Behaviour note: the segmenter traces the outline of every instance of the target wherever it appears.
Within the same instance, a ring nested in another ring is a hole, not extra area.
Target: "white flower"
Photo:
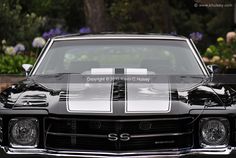
[[[5,53],[6,54],[11,55],[15,55],[16,53],[16,52],[13,46],[8,46],[7,48],[6,46]]]
[[[6,40],[2,40],[1,42],[4,46],[6,44]]]
[[[32,46],[36,48],[41,48],[45,45],[46,41],[41,37],[38,37],[34,38],[34,39],[32,43]]]

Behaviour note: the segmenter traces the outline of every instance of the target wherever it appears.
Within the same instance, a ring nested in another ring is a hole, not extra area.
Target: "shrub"
[[[203,56],[203,60],[207,63],[205,64],[217,64],[223,66],[227,68],[235,68],[236,66],[235,56],[236,54],[236,40],[234,40],[230,42],[226,42],[224,38],[223,37],[219,37],[218,39],[217,37],[217,43],[214,45],[210,45],[206,50]]]
[[[5,40],[13,45],[18,44],[16,43],[21,42],[27,47],[25,48],[30,49],[31,45],[32,44],[28,41],[32,41],[35,36],[40,35],[40,28],[43,27],[46,18],[39,16],[32,12],[27,14],[22,12],[22,7],[17,1],[12,4],[11,1],[3,0],[0,5],[0,26],[1,24],[0,31],[0,40],[6,39]]]
[[[31,57],[23,55],[18,55],[20,54],[12,56],[10,55],[0,55],[0,74],[23,74],[22,64],[28,63],[29,64],[34,64],[35,60],[36,60],[35,57]]]

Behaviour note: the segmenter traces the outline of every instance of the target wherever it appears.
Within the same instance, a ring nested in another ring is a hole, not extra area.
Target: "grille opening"
[[[131,150],[172,149],[191,148],[193,145],[193,127],[186,124],[192,121],[192,117],[174,118],[154,119],[116,120],[102,119],[104,120],[96,119],[84,119],[62,118],[54,118],[50,117],[45,119],[45,148],[49,149],[53,149],[80,150],[93,150],[116,151]],[[110,141],[108,138],[108,134],[113,133],[119,135],[123,133],[127,133],[130,135],[130,139],[127,141],[123,141],[119,139],[116,141]]]

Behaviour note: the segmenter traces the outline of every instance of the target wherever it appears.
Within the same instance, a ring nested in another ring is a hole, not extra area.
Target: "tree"
[[[171,8],[169,4],[169,0],[162,0],[161,3],[161,16],[162,14],[161,18],[162,24],[163,24],[161,30],[166,33],[169,33],[174,30],[172,30],[171,12]]]
[[[86,20],[87,25],[91,28],[92,32],[98,33],[106,30],[106,24],[105,7],[104,0],[84,0],[84,8],[85,12]]]

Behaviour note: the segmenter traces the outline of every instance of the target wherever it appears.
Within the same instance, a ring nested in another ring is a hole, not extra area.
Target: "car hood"
[[[0,97],[1,109],[46,109],[51,114],[82,115],[110,115],[114,116],[133,115],[160,115],[183,114],[188,114],[190,110],[199,107],[203,108],[207,104],[211,103],[211,106],[218,107],[226,106],[230,101],[230,95],[225,87],[221,85],[212,85],[210,86],[201,80],[194,83],[183,84],[179,84],[167,82],[166,83],[141,82],[133,82],[129,80],[115,79],[104,82],[88,82],[88,80],[82,76],[74,78],[69,75],[50,75],[46,76],[34,76],[13,85],[1,93]]]

